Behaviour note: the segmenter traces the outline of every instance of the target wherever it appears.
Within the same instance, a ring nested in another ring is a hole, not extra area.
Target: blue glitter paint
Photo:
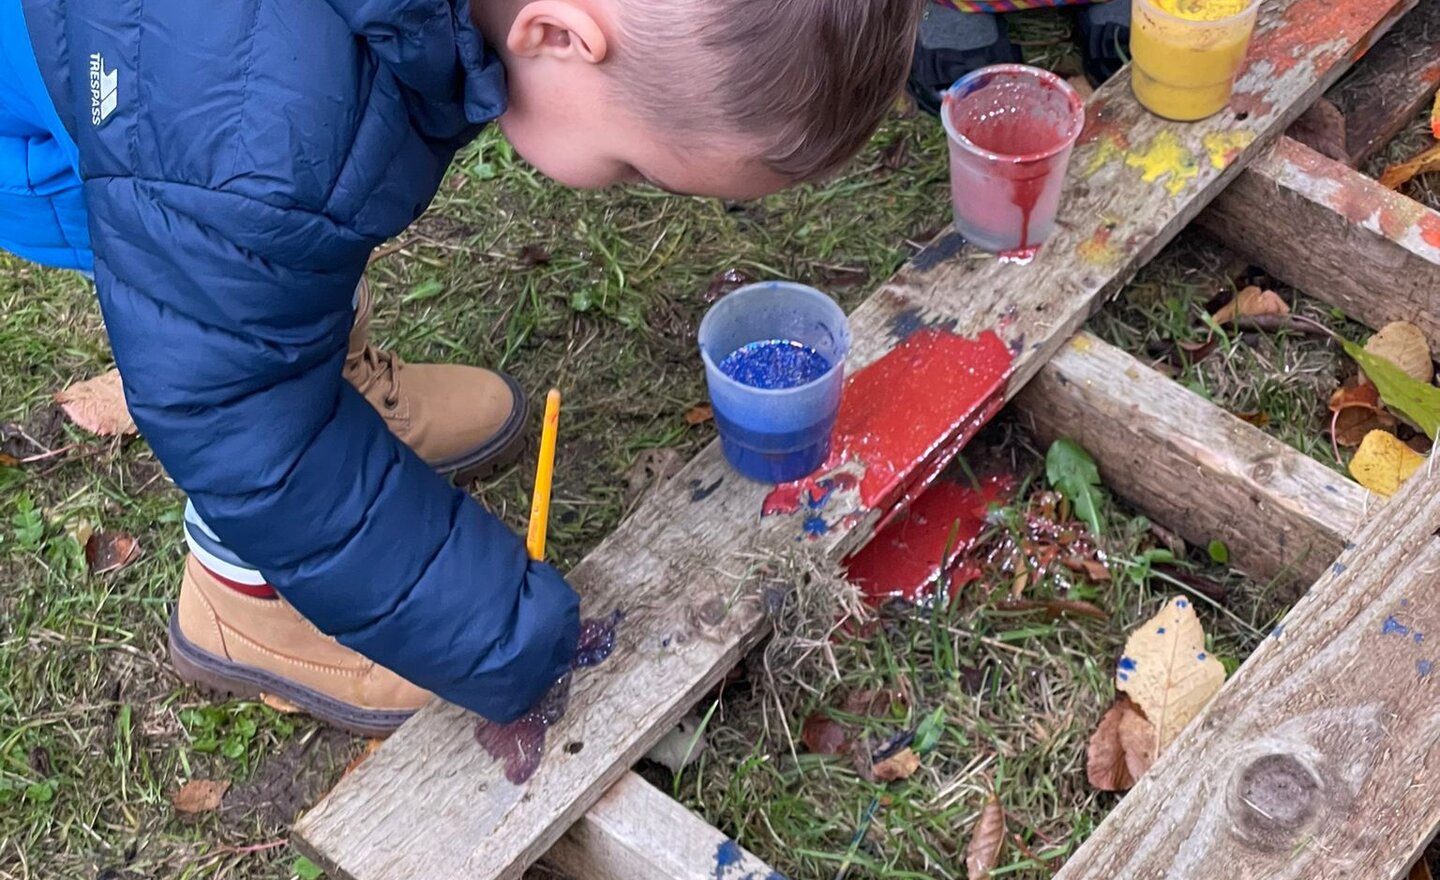
[[[830,361],[815,350],[793,340],[773,339],[749,343],[728,355],[719,365],[720,370],[728,376],[747,386],[769,390],[795,388],[816,380],[831,369]]]
[[[1432,661],[1426,660],[1418,660],[1416,664],[1417,671],[1419,678],[1426,678],[1433,670],[1433,665]]]
[[[1382,625],[1382,634],[1387,635],[1397,634],[1403,637],[1410,634],[1410,628],[1398,622],[1394,616],[1387,616]]]
[[[1122,657],[1118,665],[1119,669],[1125,672],[1132,672],[1136,670],[1137,666],[1136,661],[1128,657]]]

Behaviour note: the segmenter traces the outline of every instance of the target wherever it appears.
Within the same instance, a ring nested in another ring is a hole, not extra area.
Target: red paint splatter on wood
[[[1422,239],[1428,244],[1440,250],[1440,216],[1432,212],[1426,212],[1422,217],[1419,224]]]
[[[1121,121],[1116,118],[1119,114],[1109,109],[1106,101],[1100,100],[1088,104],[1086,110],[1086,120],[1077,144],[1084,145],[1094,143],[1103,137],[1111,140],[1118,149],[1128,149],[1128,127]]]
[[[1274,110],[1274,105],[1262,94],[1238,92],[1233,92],[1229,106],[1230,110],[1237,115],[1252,121],[1269,115]]]
[[[846,515],[875,510],[888,512],[878,528],[920,494],[969,440],[1003,405],[1005,389],[1012,369],[1012,353],[992,330],[972,339],[942,330],[928,329],[915,332],[889,353],[848,377],[828,459],[816,473],[802,481],[778,486],[766,499],[761,512],[766,515],[796,512],[803,503],[813,512],[805,526],[811,536],[824,532],[823,510],[838,494],[852,489],[859,507]]]
[[[1271,65],[1270,74],[1276,76],[1286,73],[1303,60],[1310,60],[1318,70],[1325,70],[1357,50],[1363,53],[1371,44],[1379,26],[1398,12],[1396,3],[1373,0],[1296,0],[1287,7],[1280,21],[1256,30],[1241,77],[1252,65],[1267,62]]]
[[[1283,139],[1278,148],[1278,154],[1291,166],[1308,177],[1326,181],[1327,185],[1319,200],[1351,223],[1363,224],[1373,220],[1383,235],[1394,241],[1400,241],[1414,227],[1427,242],[1433,243],[1435,225],[1440,222],[1433,213],[1417,202],[1382,186],[1378,182],[1359,175],[1347,167],[1310,149]]]
[[[988,505],[1010,501],[1016,481],[1009,475],[997,475],[982,481],[979,490],[941,479],[920,496],[912,506],[845,563],[848,575],[872,604],[895,598],[914,603],[926,599],[943,571],[949,574],[950,597],[981,574],[978,564],[965,558],[984,529]]]

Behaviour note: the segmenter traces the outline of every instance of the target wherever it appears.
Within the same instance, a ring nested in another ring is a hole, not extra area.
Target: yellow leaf
[[[1414,451],[1394,435],[1384,431],[1374,430],[1365,436],[1349,465],[1350,474],[1364,487],[1382,496],[1389,497],[1424,463],[1425,457]]]
[[[966,852],[967,877],[971,880],[989,880],[992,871],[997,865],[1004,846],[1006,826],[1003,808],[996,795],[992,794],[977,819]]]
[[[1430,125],[1433,136],[1440,140],[1440,92],[1437,92],[1431,113],[1430,120]]]
[[[1397,189],[1417,175],[1433,171],[1440,170],[1440,145],[1436,145],[1407,160],[1385,168],[1378,181],[1389,189]]]
[[[115,369],[106,374],[78,383],[56,394],[55,398],[69,418],[79,427],[101,436],[127,435],[136,433],[136,427],[127,410],[120,375]]]
[[[1117,689],[1130,695],[1156,729],[1155,755],[1162,754],[1189,721],[1204,708],[1223,684],[1225,676],[1223,664],[1205,651],[1205,635],[1190,599],[1176,596],[1156,615],[1130,634],[1116,676]]]
[[[1389,361],[1416,380],[1428,383],[1433,377],[1434,371],[1429,344],[1423,332],[1414,325],[1401,320],[1386,325],[1370,337],[1364,347],[1366,351]]]
[[[1263,290],[1257,286],[1251,285],[1239,291],[1234,299],[1215,312],[1214,319],[1217,323],[1224,324],[1238,317],[1249,317],[1267,315],[1281,315],[1288,314],[1290,310],[1288,304],[1274,290]]]

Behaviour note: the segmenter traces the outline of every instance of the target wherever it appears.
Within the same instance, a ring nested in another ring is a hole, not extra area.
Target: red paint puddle
[[[920,496],[909,509],[845,563],[849,579],[858,586],[868,601],[877,604],[894,598],[917,604],[930,596],[942,571],[949,573],[949,589],[952,599],[958,590],[981,575],[979,565],[966,557],[985,528],[985,514],[990,504],[1010,502],[1016,481],[1008,474],[982,480],[979,490],[941,479]]]
[[[927,488],[962,447],[1001,408],[1012,365],[1012,353],[992,330],[973,340],[941,329],[919,329],[889,353],[848,377],[827,461],[816,473],[803,480],[777,486],[766,498],[761,515],[796,512],[804,505],[810,512],[803,527],[812,537],[823,533],[836,522],[872,510],[886,511],[878,530]],[[835,510],[837,494],[851,502],[850,509]]]

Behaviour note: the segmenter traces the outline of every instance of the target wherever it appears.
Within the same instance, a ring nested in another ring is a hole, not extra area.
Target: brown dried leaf
[[[1394,416],[1384,410],[1381,406],[1377,389],[1369,383],[1352,383],[1340,387],[1333,393],[1328,406],[1332,412],[1331,430],[1332,436],[1338,445],[1346,447],[1358,446],[1366,434],[1373,430],[1393,430],[1398,423]]]
[[[126,407],[120,374],[114,369],[103,375],[78,383],[56,394],[55,398],[69,418],[79,427],[101,436],[131,435],[138,431]]]
[[[1094,788],[1104,791],[1127,791],[1147,771],[1154,761],[1155,733],[1154,728],[1139,707],[1124,694],[1120,694],[1102,718],[1090,740],[1087,750],[1087,779]]]
[[[380,747],[383,742],[381,739],[369,739],[360,754],[358,755],[347,764],[342,774],[342,778],[349,775],[353,772],[371,756]]]
[[[172,796],[172,804],[177,813],[187,816],[192,816],[213,811],[219,807],[226,791],[230,788],[230,781],[198,780],[191,780],[184,783]]]
[[[1371,336],[1364,346],[1366,351],[1389,361],[1416,380],[1429,383],[1435,375],[1428,342],[1423,332],[1416,326],[1407,322],[1397,321],[1386,325]]]
[[[1217,323],[1224,324],[1238,317],[1249,317],[1267,315],[1286,315],[1290,310],[1288,305],[1274,290],[1263,290],[1257,286],[1252,285],[1241,290],[1232,301],[1219,309],[1213,316]]]
[[[273,710],[281,714],[295,714],[301,711],[299,707],[290,701],[282,697],[272,694],[262,692],[260,695],[261,702]]]
[[[519,253],[519,260],[527,269],[550,264],[552,257],[550,251],[542,245],[535,243],[523,245]]]
[[[1268,414],[1264,411],[1254,411],[1234,414],[1241,420],[1256,427],[1263,428],[1269,425],[1271,420]]]
[[[0,467],[18,468],[21,464],[20,460],[6,453],[0,453]]]
[[[1042,610],[1052,619],[1065,615],[1081,616],[1101,621],[1108,621],[1108,613],[1088,601],[1056,599],[1035,600],[1008,598],[996,604],[999,610],[1020,612]]]
[[[885,782],[907,779],[919,769],[921,762],[920,757],[911,749],[907,747],[887,758],[874,764],[872,771],[872,776],[876,781]]]
[[[1379,178],[1380,184],[1391,189],[1397,189],[1419,174],[1440,170],[1440,143],[1405,161],[1386,167]]]
[[[1004,811],[997,796],[992,794],[982,810],[973,828],[966,852],[967,876],[972,880],[989,880],[992,871],[998,864],[1005,842],[1006,821]]]
[[[812,754],[828,755],[842,754],[850,750],[851,744],[846,731],[842,725],[830,718],[822,712],[814,714],[807,718],[802,726],[801,741]]]
[[[102,532],[91,533],[84,545],[85,557],[90,571],[95,574],[103,574],[119,570],[132,562],[138,557],[140,549],[138,542],[133,536],[123,532]]]
[[[884,717],[889,715],[893,706],[898,705],[903,707],[906,703],[904,695],[898,691],[861,689],[849,693],[839,707],[841,712],[857,716]]]
[[[702,424],[712,420],[714,416],[713,407],[708,404],[702,404],[691,408],[684,413],[682,417],[685,424],[689,426],[694,426]]]
[[[712,303],[738,288],[752,282],[753,278],[744,271],[734,268],[730,268],[714,275],[703,295],[705,303]]]

